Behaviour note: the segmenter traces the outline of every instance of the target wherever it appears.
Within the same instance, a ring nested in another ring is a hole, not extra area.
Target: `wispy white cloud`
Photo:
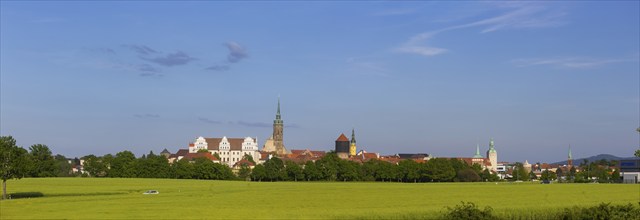
[[[350,57],[352,58],[348,58],[346,62],[351,65],[350,70],[359,74],[366,75],[385,76],[385,77],[389,76],[388,72],[390,71],[379,63],[370,61],[365,61],[358,58]]]
[[[600,59],[596,58],[574,57],[563,57],[559,58],[541,58],[521,59],[517,59],[510,61],[515,65],[519,67],[538,66],[542,65],[577,69],[584,69],[593,68],[615,63],[632,62],[639,62],[638,58],[608,58]]]
[[[524,4],[510,4],[502,5],[502,8],[507,8],[507,11],[499,15],[462,24],[450,26],[435,30],[421,33],[412,37],[406,42],[393,49],[397,52],[415,54],[425,56],[433,56],[445,53],[449,49],[430,46],[427,45],[427,41],[442,33],[459,29],[474,28],[481,28],[480,33],[488,33],[506,29],[518,29],[537,28],[556,27],[568,24],[563,18],[567,13],[540,5]]]
[[[447,49],[428,46],[426,44],[427,39],[431,38],[437,34],[437,32],[426,32],[413,37],[408,41],[402,45],[394,49],[395,52],[408,53],[416,54],[426,56],[433,56],[438,55],[444,53],[448,51]]]

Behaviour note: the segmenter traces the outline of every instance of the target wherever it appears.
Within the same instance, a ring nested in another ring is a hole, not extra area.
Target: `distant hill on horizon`
[[[615,160],[632,159],[636,157],[620,157],[609,154],[598,154],[600,155],[593,156],[586,158],[584,158],[574,159],[573,162],[574,165],[578,165],[584,161],[585,159],[589,161],[589,163],[591,162],[598,161],[603,159],[608,160]],[[567,160],[562,161],[553,163],[551,164],[567,164]]]

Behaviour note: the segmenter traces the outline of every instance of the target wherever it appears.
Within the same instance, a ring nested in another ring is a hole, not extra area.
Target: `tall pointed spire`
[[[355,134],[354,128],[352,128],[352,132],[351,143],[356,143]]]
[[[476,154],[472,157],[477,158],[482,158],[482,157],[481,153],[480,155],[479,144],[477,144]]]
[[[277,109],[276,120],[277,120],[281,119],[280,108],[280,97],[278,97],[278,104]]]
[[[573,162],[571,150],[571,146],[569,144],[568,157],[567,163],[568,167],[572,167],[573,166]]]
[[[352,128],[352,136],[350,141],[349,150],[349,155],[352,156],[356,156],[357,150],[355,135],[355,130],[356,129]]]

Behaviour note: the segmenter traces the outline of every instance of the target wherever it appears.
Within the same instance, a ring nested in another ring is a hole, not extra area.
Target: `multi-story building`
[[[242,160],[245,155],[249,155],[255,159],[261,158],[261,154],[258,150],[257,138],[248,137],[244,138],[228,138],[225,136],[221,138],[210,138],[198,137],[193,143],[189,145],[189,153],[208,152],[213,155],[217,154],[221,163],[225,164],[231,167],[237,162]]]

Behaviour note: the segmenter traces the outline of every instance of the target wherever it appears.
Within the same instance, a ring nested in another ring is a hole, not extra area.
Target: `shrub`
[[[447,206],[447,211],[444,216],[444,219],[476,220],[495,219],[499,219],[492,214],[493,209],[489,206],[487,206],[481,211],[474,203],[470,202],[461,202],[461,204],[456,206],[452,208]]]
[[[636,207],[630,203],[626,205],[611,205],[608,203],[601,203],[600,205],[591,207],[579,207],[565,208],[563,212],[560,213],[557,219],[569,220],[580,219],[588,219],[609,220],[613,220],[636,219],[640,219],[640,207]]]
[[[16,193],[13,193],[9,195],[9,198],[13,199],[28,198],[43,197],[44,195],[43,193],[39,192],[20,192]]]

